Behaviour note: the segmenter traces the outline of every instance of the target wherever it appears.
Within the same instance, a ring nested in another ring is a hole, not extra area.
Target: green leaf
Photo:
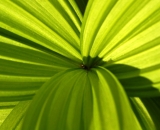
[[[107,67],[119,80],[125,89],[127,93],[129,96],[148,97],[153,97],[158,96],[160,95],[160,91],[159,76],[159,70],[158,65],[149,68],[145,70],[145,69],[143,70],[130,66],[123,64],[113,64]],[[153,68],[155,67],[155,69]]]
[[[20,36],[30,40],[36,43],[37,44],[49,49],[62,55],[75,60],[76,61],[80,61],[81,57],[78,49],[79,45],[79,40],[77,35],[71,26],[72,24],[71,20],[66,20],[64,16],[64,12],[66,14],[61,8],[58,2],[56,2],[56,1],[52,3],[48,1],[44,2],[42,2],[42,1],[38,3],[35,1],[20,1],[1,1],[0,4],[0,12],[1,18],[0,27],[9,31],[17,34]],[[38,18],[36,17],[43,17],[41,16],[45,15],[44,19],[49,19],[51,20],[47,20],[47,24]],[[54,30],[46,25],[49,23],[54,29]],[[31,11],[35,11],[36,9],[37,14],[32,14]],[[9,7],[13,11],[7,11]],[[25,4],[27,7],[22,8]],[[63,37],[59,35],[59,33],[64,36]],[[66,34],[67,32],[67,36],[65,36]],[[45,14],[47,13],[48,15]]]
[[[76,33],[80,31],[80,25],[81,23],[78,16],[74,11],[71,5],[67,2],[65,6],[63,1],[59,2],[40,2],[39,4],[35,1],[6,1],[1,1],[0,8],[1,17],[0,26],[1,26],[0,31],[1,34],[0,39],[0,89],[0,101],[10,101],[31,99],[34,95],[37,89],[39,89],[41,85],[56,73],[62,70],[69,68],[76,68],[80,66],[81,61],[76,58],[71,58],[69,55],[58,53],[56,47],[53,47],[56,43],[50,40],[56,40],[59,45],[60,52],[69,53],[65,50],[62,49],[65,48],[66,50],[68,45],[68,51],[71,51],[73,57],[75,57],[76,53],[80,56],[80,55],[77,49],[79,46],[79,42],[78,33]],[[48,11],[53,12],[57,15],[54,15],[48,13]],[[76,24],[75,30],[71,25]],[[11,7],[12,11],[8,11],[8,7]],[[79,28],[79,31],[76,31],[76,28]],[[47,39],[51,42],[46,42]],[[44,8],[48,6],[51,8]],[[23,20],[27,21],[29,22],[23,22]],[[53,32],[56,36],[52,35]],[[60,19],[57,21],[57,17]]]
[[[19,123],[22,119],[30,103],[30,101],[21,101],[23,102],[19,102],[18,105],[17,104],[15,108],[13,108],[13,109],[7,117],[3,123],[0,127],[1,130],[10,130],[15,129],[18,125]]]
[[[53,0],[46,1],[38,0],[34,1],[28,0],[26,1],[0,1],[0,122],[2,125],[0,129],[32,130],[36,129],[41,130],[66,130],[102,130],[113,130],[133,130],[156,130],[160,129],[159,121],[160,109],[159,99],[160,93],[160,80],[159,76],[160,70],[159,46],[160,38],[160,5],[159,0],[141,0],[137,1],[133,0],[100,0],[102,1],[94,0],[70,0],[66,1],[62,0],[57,1]],[[35,94],[33,101],[28,109],[30,102],[25,100],[32,99]],[[130,102],[128,101],[129,96]]]
[[[106,2],[105,0],[101,1],[95,1],[90,0],[88,4],[82,25],[81,42],[81,52],[83,57],[83,61],[85,65],[89,67],[93,67],[99,65],[103,66],[112,71],[122,84],[127,92],[128,96],[139,96],[143,97],[154,96],[160,96],[160,82],[159,75],[160,71],[159,69],[160,63],[160,59],[159,57],[160,53],[159,48],[160,50],[160,36],[159,32],[160,28],[160,5],[158,0],[150,1],[151,0],[140,1],[136,1],[132,0],[128,1],[127,0],[121,1],[112,1],[110,0]],[[134,68],[126,72],[126,67]]]
[[[84,20],[82,25],[81,42],[81,51],[83,58],[84,65],[85,64],[89,66],[92,64],[90,62],[89,64],[88,56],[90,56],[90,52],[92,47],[94,43],[94,40],[97,34],[97,30],[98,31],[106,16],[110,11],[116,2],[115,0],[111,0],[107,1],[105,0],[97,1],[99,0],[92,1],[92,0],[88,2],[87,8],[85,13]],[[98,49],[97,47],[96,49]],[[86,56],[86,60],[85,58]]]
[[[49,81],[44,84],[33,100],[30,106],[26,115],[22,129],[25,130],[31,129],[48,130],[54,130],[52,129],[61,130],[67,130],[71,129],[82,130],[82,129],[87,130],[101,129],[106,130],[110,129],[119,130],[119,128],[124,130],[133,129],[133,130],[137,129],[141,129],[138,123],[130,106],[129,102],[125,93],[122,87],[116,78],[107,70],[103,68],[99,67],[87,72],[87,71],[79,69],[70,69],[59,73],[52,77]]]
[[[159,113],[160,115],[160,110],[159,105],[160,107],[159,98],[131,98],[131,101],[133,109],[143,129],[148,130],[156,130],[160,129],[159,121],[160,119]]]
[[[2,108],[4,109],[0,109],[0,127],[1,125],[9,114],[12,110],[12,108],[6,108],[8,109]]]

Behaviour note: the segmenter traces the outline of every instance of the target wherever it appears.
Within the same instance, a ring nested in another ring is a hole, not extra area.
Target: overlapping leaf
[[[116,1],[110,0],[108,1],[104,0],[100,1],[97,0],[93,1],[89,1],[88,7],[87,7],[82,26],[81,41],[81,51],[83,58],[84,62],[87,66],[96,65],[96,64],[104,66],[112,71],[117,77],[123,85],[127,91],[128,95],[133,96],[160,96],[160,80],[159,75],[160,69],[160,60],[159,55],[160,43],[160,32],[159,34],[160,26],[160,5],[159,0],[155,0],[151,1],[150,0],[138,1],[130,0]],[[130,68],[126,72],[126,66]]]
[[[131,98],[132,108],[131,108],[126,95],[120,83],[121,83],[129,96],[148,97],[160,96],[160,60],[159,55],[160,43],[160,5],[159,0],[141,0],[137,1],[133,0],[90,0],[87,6],[84,17],[82,18],[87,1],[70,0],[68,1],[61,0],[57,1],[28,0],[26,1],[0,1],[0,109],[4,110],[4,114],[0,121],[5,119],[0,129],[20,129],[23,121],[22,130],[35,129],[66,129],[71,130],[73,129],[80,130],[84,129],[89,130],[109,129],[126,130],[130,129],[137,130],[143,129],[150,130],[159,129],[159,98]],[[26,100],[31,99],[44,82],[46,82],[37,94],[32,103],[28,111],[24,123],[22,118],[27,108],[23,109],[30,104]],[[17,113],[20,109],[23,112]],[[15,101],[20,101],[18,105]],[[104,68],[96,66],[103,66]],[[112,73],[107,70],[108,68]],[[6,119],[7,114],[9,115]]]
[[[45,1],[47,2],[39,1],[34,1],[0,1],[0,102],[0,106],[2,114],[0,120],[3,121],[9,113],[14,106],[13,105],[15,101],[31,99],[34,95],[37,89],[52,76],[56,73],[62,70],[69,68],[74,68],[80,65],[80,59],[81,59],[78,48],[80,43],[79,42],[80,26],[82,18],[82,15],[74,1],[67,2],[61,1]],[[73,52],[77,53],[78,58]],[[61,54],[64,52],[66,54]],[[68,54],[71,52],[73,54]],[[14,128],[12,127],[7,129]]]
[[[0,1],[0,53],[0,90],[0,101],[20,100],[24,100],[29,99],[33,96],[36,90],[46,81],[52,76],[56,73],[62,70],[69,68],[74,68],[80,66],[80,62],[81,57],[78,49],[79,47],[79,40],[80,26],[81,22],[79,17],[73,8],[74,6],[78,10],[75,3],[73,7],[68,2],[60,1],[62,2],[50,1],[43,2],[41,1]],[[73,26],[70,25],[75,25],[75,29]],[[10,10],[7,9],[10,8]]]
[[[148,130],[156,130],[160,129],[159,121],[160,119],[160,115],[159,117],[160,111],[160,105],[159,101],[160,99],[158,98],[131,98],[131,101],[133,109],[143,129]]]
[[[17,106],[16,104],[16,107],[12,110],[3,123],[0,127],[1,130],[5,130],[9,129],[8,130],[14,129],[18,130],[17,129],[21,128],[23,118],[28,107],[31,101],[21,101],[23,102],[19,102]]]

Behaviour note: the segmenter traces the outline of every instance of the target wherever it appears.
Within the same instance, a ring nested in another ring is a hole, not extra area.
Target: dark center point
[[[81,68],[86,69],[84,70],[89,70],[90,68],[83,64],[81,64]]]

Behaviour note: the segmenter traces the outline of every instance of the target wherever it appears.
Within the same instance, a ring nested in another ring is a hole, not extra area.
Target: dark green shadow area
[[[101,66],[104,67],[113,73],[117,78],[124,88],[128,96],[138,96],[143,97],[158,96],[160,95],[159,90],[153,87],[152,88],[153,83],[152,81],[144,77],[140,76],[141,70],[139,69],[138,68],[123,64],[115,64],[114,61],[110,60],[107,62],[103,61],[102,58],[97,57],[91,58],[93,57],[83,57],[83,59],[87,64],[88,65],[84,64],[88,70],[97,66]]]
[[[160,113],[160,97],[157,97],[153,98],[141,98],[141,99],[143,103],[146,107],[146,108],[150,115],[155,125],[155,126],[157,129],[158,130],[160,129],[160,115],[159,117]]]
[[[14,102],[0,102],[0,109],[8,109],[13,108],[20,102],[16,101]]]
[[[136,97],[134,96],[143,97],[151,97],[155,96],[155,97],[160,95],[159,90],[153,87],[153,82],[150,80],[144,77],[140,76],[141,70],[137,68],[128,65],[120,64],[112,64],[107,67],[106,68],[112,72],[118,79],[123,86],[129,96],[131,96]]]
[[[16,96],[0,96],[0,102],[6,102],[19,101],[30,100],[35,96],[35,92],[34,94],[24,95],[18,96],[20,95]]]
[[[75,1],[77,4],[82,14],[84,15],[85,10],[88,2],[88,0],[75,0]]]
[[[160,128],[160,122],[159,124],[160,120],[160,97],[155,97],[153,98],[140,98],[142,102],[150,116],[152,121],[153,121],[154,125],[156,129],[157,130],[159,130]],[[136,101],[133,100],[133,102],[131,97],[130,101],[132,108],[137,117],[137,118],[141,125],[143,129],[148,129],[145,123],[147,123],[144,120],[143,114],[141,114],[141,109],[140,111],[139,107],[136,107],[137,105]]]
[[[138,87],[148,85],[152,85],[153,82],[148,79],[141,76],[140,75],[140,69],[130,66],[122,64],[115,64],[111,65],[107,67],[105,67],[109,70],[117,77],[124,87],[125,87],[125,86],[129,88],[130,87],[135,86],[133,87],[137,86]]]
[[[97,66],[104,66],[102,65],[107,63],[103,61],[102,58],[97,57],[93,57],[87,56],[89,57],[83,57],[83,63],[86,67],[87,65],[87,68],[93,68]]]

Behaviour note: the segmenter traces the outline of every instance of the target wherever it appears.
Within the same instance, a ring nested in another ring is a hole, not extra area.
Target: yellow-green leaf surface
[[[62,0],[0,0],[0,125],[0,130],[75,130],[160,130],[160,105],[159,101],[160,91],[160,32],[160,0]]]
[[[77,61],[81,60],[81,57],[78,49],[79,45],[78,34],[76,35],[74,30],[70,27],[70,23],[72,26],[72,22],[68,17],[68,21],[63,16],[66,12],[65,11],[60,9],[61,7],[58,2],[54,1],[53,2],[45,1],[46,2],[40,1],[30,1],[32,0],[24,2],[26,1],[19,2],[21,1],[0,1],[0,14],[1,20],[0,27],[4,29],[8,30],[21,36],[35,42],[35,44],[41,45],[42,46],[59,53],[67,57],[72,58]],[[52,19],[46,21],[51,24],[54,29],[54,30],[47,26],[43,21],[36,17],[38,15],[44,19],[42,15],[41,16],[42,11],[47,19],[52,18]],[[71,36],[65,36],[66,32],[61,32],[62,30],[66,31],[70,31],[66,33]],[[33,14],[29,12],[32,11],[36,12],[36,14]],[[70,37],[77,38],[71,41]],[[58,34],[64,34],[63,36],[66,38],[64,38]],[[66,40],[67,37],[69,37],[70,41]],[[28,8],[23,7],[25,4]],[[12,11],[7,10],[9,7]],[[60,33],[55,31],[60,30]],[[39,11],[34,11],[34,9],[38,10]],[[50,16],[45,15],[46,13]]]
[[[23,102],[19,102],[13,110],[12,110],[3,123],[0,127],[1,130],[11,130],[15,129],[17,130],[19,124],[20,126],[21,124],[20,125],[21,121],[22,119],[23,121],[23,117],[30,103],[30,101],[21,101]]]
[[[0,102],[0,127],[1,125],[7,117],[9,114],[13,109],[19,102]]]
[[[18,110],[22,107],[16,106],[15,101],[31,99],[34,95],[36,91],[40,88],[43,83],[50,79],[51,76],[60,71],[64,70],[68,68],[74,68],[80,66],[80,62],[81,57],[79,51],[79,42],[80,28],[82,19],[82,15],[78,8],[77,4],[75,2],[53,1],[31,1],[0,1],[0,102],[0,106],[1,110],[0,117],[1,125],[3,120],[7,117],[0,129],[14,129],[16,124],[16,129],[20,129],[20,124],[18,127],[16,123],[9,123],[9,122],[13,122],[14,118],[18,119],[18,118],[22,113]],[[7,116],[13,108],[13,112],[8,117]],[[7,123],[11,124],[7,126]],[[12,114],[14,113],[18,115]]]
[[[79,47],[79,40],[80,26],[81,22],[79,17],[72,7],[69,2],[53,2],[45,1],[47,2],[39,1],[0,1],[0,53],[0,90],[0,101],[19,100],[23,100],[30,99],[34,94],[37,89],[46,81],[52,76],[56,73],[62,70],[69,68],[73,68],[80,66],[80,62],[81,57],[78,49]],[[70,25],[77,25],[74,27]],[[73,5],[76,7],[76,4]]]
[[[59,73],[54,76],[46,83],[42,87],[35,97],[26,115],[24,122],[23,130],[33,129],[44,130],[54,130],[52,129],[61,130],[75,130],[73,129],[80,130],[105,130],[112,129],[117,130],[121,129],[126,130],[130,129],[137,130],[141,128],[136,119],[131,108],[126,95],[122,87],[116,78],[107,70],[103,68],[99,67],[88,72],[84,70],[78,69],[70,69],[66,71]]]

